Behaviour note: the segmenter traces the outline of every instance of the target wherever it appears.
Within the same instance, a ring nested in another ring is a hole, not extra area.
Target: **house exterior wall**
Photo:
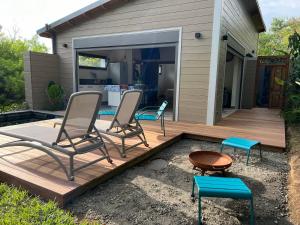
[[[109,11],[97,17],[73,27],[61,33],[57,33],[57,54],[59,55],[60,81],[68,94],[73,93],[73,70],[72,47],[72,38],[87,36],[91,36],[139,31],[182,27],[181,69],[180,74],[179,105],[179,120],[194,121],[205,123],[206,121],[207,106],[211,44],[212,29],[214,5],[214,0],[134,0]],[[202,39],[198,40],[194,36],[197,31],[202,33]],[[64,48],[62,44],[68,44],[69,48]]]
[[[229,32],[236,40],[240,44],[244,47],[247,53],[252,53],[253,49],[255,52],[257,51],[258,33],[252,21],[250,16],[242,5],[240,0],[223,0],[223,5],[221,25],[221,37]],[[222,115],[223,89],[226,62],[227,42],[222,40],[221,40],[220,44],[219,57],[217,81],[216,98],[216,105],[215,120],[216,122],[220,120]]]
[[[58,55],[31,52],[27,52],[24,56],[24,70],[25,92],[25,99],[31,109],[47,109],[48,101],[46,94],[46,89],[48,85],[49,81],[53,81],[58,82],[59,80],[58,59]]]

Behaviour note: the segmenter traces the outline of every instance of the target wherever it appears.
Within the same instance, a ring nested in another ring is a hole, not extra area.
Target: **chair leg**
[[[103,154],[107,157],[107,161],[111,164],[113,163],[113,161],[110,156],[107,149],[106,145],[104,143],[103,147],[105,154]]]
[[[251,151],[251,150],[250,148],[247,152],[247,160],[246,165],[248,166],[249,159]]]
[[[191,197],[192,202],[195,202],[195,196],[194,192],[195,186],[195,179],[193,178],[192,190]]]
[[[201,197],[199,193],[198,202],[198,225],[202,225],[202,214],[201,201]]]
[[[121,138],[122,145],[121,148],[121,155],[124,159],[126,157],[125,150],[125,139],[123,138]]]
[[[162,117],[162,127],[164,136],[166,136],[165,133],[165,127],[164,114]]]
[[[224,148],[224,146],[225,145],[221,144],[220,152],[222,153]]]
[[[259,148],[260,154],[260,158],[262,161],[262,152],[261,143],[259,143]]]
[[[141,133],[143,137],[143,141],[145,146],[148,147],[149,147],[149,143],[148,145],[145,135],[143,130],[142,133]]]
[[[250,225],[254,225],[255,223],[255,217],[254,210],[253,199],[251,196],[250,203]]]
[[[70,156],[69,161],[69,175],[68,179],[71,181],[75,180],[74,179],[74,162],[73,157],[75,156]]]

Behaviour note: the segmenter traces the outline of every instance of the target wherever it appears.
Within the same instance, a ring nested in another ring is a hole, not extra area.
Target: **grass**
[[[78,222],[76,218],[70,213],[63,210],[58,207],[56,203],[52,201],[46,202],[41,201],[39,198],[31,196],[25,191],[15,187],[11,187],[0,182],[0,225],[25,225],[29,224],[38,225],[74,225],[76,224],[85,225],[92,224],[86,221]],[[96,224],[98,223],[91,223]]]

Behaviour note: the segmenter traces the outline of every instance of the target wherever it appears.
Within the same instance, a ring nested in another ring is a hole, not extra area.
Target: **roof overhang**
[[[84,22],[90,19],[100,15],[110,9],[116,7],[116,5],[130,1],[131,0],[99,0],[87,6],[56,21],[50,24],[46,24],[45,26],[38,30],[37,29],[37,34],[43,37],[49,38],[53,37],[55,33],[60,32],[73,27],[80,23]],[[259,5],[257,0],[245,0],[241,1],[244,5],[250,16],[258,32],[262,32],[266,31],[265,25],[262,17]]]
[[[259,4],[257,0],[242,0],[242,5],[243,3],[250,16],[256,28],[259,33],[261,32],[265,32],[266,31],[266,27],[263,19]]]
[[[78,24],[83,22],[100,15],[110,9],[114,7],[122,2],[127,2],[130,0],[99,0],[87,6],[56,21],[50,24],[47,24],[43,27],[38,30],[37,29],[37,34],[43,37],[50,38],[54,36],[52,35],[58,32],[61,32]]]

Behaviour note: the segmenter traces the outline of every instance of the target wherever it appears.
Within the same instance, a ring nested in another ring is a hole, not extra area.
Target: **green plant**
[[[287,99],[283,114],[285,118],[288,123],[300,123],[300,87],[297,83],[300,79],[300,34],[296,32],[294,32],[294,34],[289,37],[290,60],[291,62],[289,77],[288,81],[286,85],[286,99]]]
[[[25,110],[29,108],[27,103],[25,102],[21,103],[13,103],[6,105],[2,105],[2,107],[0,107],[0,113],[15,111]]]
[[[47,95],[49,100],[50,106],[50,110],[60,110],[64,109],[65,104],[64,97],[65,97],[63,87],[58,84],[52,81],[50,81],[47,88]]]
[[[30,196],[26,191],[0,183],[0,224],[7,225],[21,224],[46,225],[50,224],[61,225],[73,225],[77,224],[84,225],[91,224],[85,221],[79,223],[76,218],[71,215],[72,214],[59,208],[56,203],[52,201],[46,202],[41,201],[39,198]]]

